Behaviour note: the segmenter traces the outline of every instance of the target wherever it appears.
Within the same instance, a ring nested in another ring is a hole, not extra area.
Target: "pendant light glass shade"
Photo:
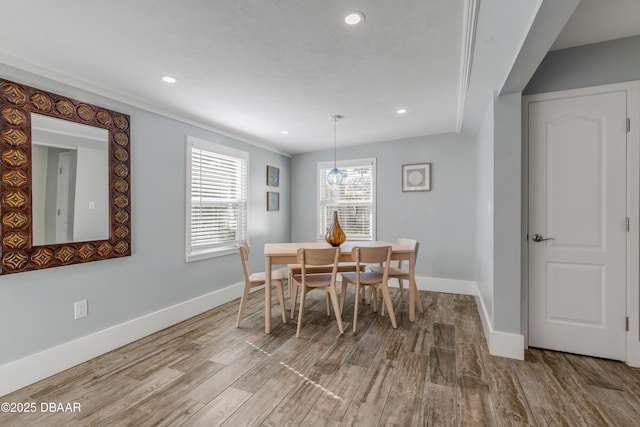
[[[343,180],[343,175],[341,171],[335,167],[329,171],[329,172],[327,176],[327,181],[329,185],[338,185],[342,184]]]
[[[334,124],[334,167],[329,172],[327,176],[327,181],[329,185],[338,185],[342,184],[343,180],[343,174],[337,167],[337,147],[336,136],[337,120],[344,117],[340,115],[333,116]]]

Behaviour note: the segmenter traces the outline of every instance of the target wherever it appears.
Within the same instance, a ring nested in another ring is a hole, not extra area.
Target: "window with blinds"
[[[326,178],[328,173],[334,166],[334,162],[323,162],[318,164],[318,174],[317,178],[318,186],[318,239],[323,239],[333,219],[333,212],[337,211],[340,224],[347,237],[347,240],[375,240],[375,221],[376,215],[375,192],[375,159],[365,159],[361,160],[341,161],[336,164],[342,172],[344,177],[342,185],[329,185]]]
[[[237,243],[246,240],[247,230],[247,205],[248,153],[208,141],[187,137],[187,144],[187,262],[237,251]]]

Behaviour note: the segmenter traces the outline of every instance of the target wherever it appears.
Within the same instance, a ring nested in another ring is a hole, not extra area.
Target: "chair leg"
[[[282,281],[278,281],[276,284],[281,308],[281,311],[283,323],[286,323],[287,319],[286,318],[286,308],[284,300],[284,294],[283,285]]]
[[[378,299],[378,293],[376,288],[372,287],[371,290],[371,299],[373,300],[372,305],[373,303],[373,311],[376,312],[378,311],[378,303],[377,305]]]
[[[341,295],[340,312],[342,315],[343,311],[344,305],[346,298],[348,282],[344,279],[343,279],[341,283]]]
[[[329,317],[331,316],[330,305],[330,298],[328,292],[326,295],[325,301],[326,299],[326,306],[327,316]]]
[[[344,332],[344,328],[340,312],[338,299],[337,296],[336,288],[330,286],[327,294],[330,298],[333,306],[340,333],[343,334]]]
[[[289,271],[287,280],[288,290],[288,295],[290,300],[291,300],[292,294],[292,286],[293,280],[291,272]]]
[[[291,301],[291,317],[292,321],[295,317],[295,312],[297,300],[298,286],[299,286],[297,282],[293,281],[291,283],[290,281]]]
[[[418,309],[420,313],[424,313],[424,311],[420,295],[418,290],[416,288],[415,293],[415,295]]]
[[[424,313],[424,311],[419,293],[417,289],[415,290],[416,300],[416,304],[418,309],[420,313]],[[402,288],[404,279],[398,279],[400,284],[401,289]],[[402,297],[404,301],[404,294]],[[410,283],[409,281],[409,286],[411,286]]]
[[[236,327],[240,327],[240,322],[243,317],[249,295],[250,286],[249,285],[245,283],[243,290],[243,293],[241,297],[240,305],[237,317]]]
[[[397,324],[395,315],[390,295],[388,287],[384,284],[382,284],[381,289],[382,295],[385,303],[389,312],[389,315],[394,329],[397,328]]]
[[[402,300],[404,300],[405,296],[404,294],[403,279],[398,278],[399,287]]]
[[[304,306],[306,297],[307,289],[305,286],[302,286],[301,298],[299,311],[297,328],[296,337],[300,338],[300,334],[302,323]]]
[[[357,323],[358,312],[359,296],[359,288],[361,287],[356,284],[355,289],[355,293],[353,321],[353,333],[356,333]]]

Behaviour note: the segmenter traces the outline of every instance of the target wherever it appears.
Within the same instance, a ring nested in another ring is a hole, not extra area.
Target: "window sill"
[[[238,253],[237,247],[233,246],[234,247],[228,247],[198,251],[195,251],[191,253],[186,255],[186,262],[192,262],[201,260],[206,259],[230,255]]]

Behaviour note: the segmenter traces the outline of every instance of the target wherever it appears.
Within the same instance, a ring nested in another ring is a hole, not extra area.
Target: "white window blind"
[[[188,196],[187,217],[187,261],[216,255],[220,252],[227,253],[231,250],[236,251],[237,243],[246,240],[247,230],[247,207],[248,153],[210,142],[189,137],[187,141],[188,158],[187,171]]]
[[[333,220],[333,212],[337,211],[340,224],[346,235],[348,240],[375,240],[375,219],[376,215],[375,200],[375,159],[365,159],[361,160],[343,161],[337,163],[338,168],[343,172],[344,177],[342,185],[328,185],[326,178],[328,173],[333,166],[333,162],[318,163],[318,174],[317,178],[319,199],[318,208],[318,239],[323,239]]]

